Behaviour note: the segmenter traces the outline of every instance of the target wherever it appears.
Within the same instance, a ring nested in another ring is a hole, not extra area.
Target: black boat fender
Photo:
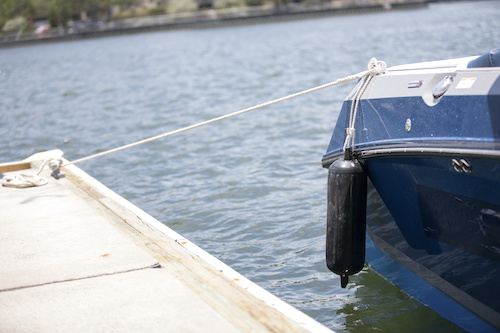
[[[364,265],[365,258],[367,183],[367,176],[358,160],[353,159],[351,148],[347,148],[344,157],[335,162],[329,167],[328,180],[327,230],[326,235],[326,260],[328,269],[341,276],[341,287],[345,288],[348,282],[348,276],[360,272]]]

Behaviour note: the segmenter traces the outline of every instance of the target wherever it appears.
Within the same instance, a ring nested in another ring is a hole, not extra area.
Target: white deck
[[[22,189],[0,187],[0,332],[73,332],[77,331],[192,332],[331,332],[327,328],[252,283],[219,261],[105,187],[74,166],[63,169],[67,177],[57,180],[51,177],[45,186]],[[6,165],[0,165],[0,175],[8,174]],[[37,170],[22,171],[33,174]],[[41,175],[48,177],[48,171]]]

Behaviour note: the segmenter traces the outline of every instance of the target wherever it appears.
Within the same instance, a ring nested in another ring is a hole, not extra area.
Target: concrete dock
[[[48,184],[39,187],[21,188],[0,187],[0,332],[203,332],[332,332],[327,328],[256,285],[169,228],[104,186],[73,164],[62,169],[66,177],[55,179],[45,169],[41,175],[48,179]],[[0,164],[0,178],[20,172],[34,174],[48,154],[39,154],[24,162]]]

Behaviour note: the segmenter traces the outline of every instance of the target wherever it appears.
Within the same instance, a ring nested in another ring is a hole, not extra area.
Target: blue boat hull
[[[431,158],[425,168],[413,159],[400,158],[395,161],[391,159],[373,160],[366,164],[373,186],[368,194],[367,221],[367,231],[368,237],[366,259],[368,263],[384,275],[387,279],[449,320],[470,331],[479,332],[496,332],[492,325],[500,326],[500,285],[497,280],[500,275],[499,231],[500,221],[500,205],[478,199],[481,195],[471,197],[463,194],[461,190],[469,187],[456,178],[457,174],[454,170],[447,175],[439,166],[450,164],[448,159]],[[427,174],[440,173],[442,183],[449,179],[450,188],[440,187],[440,183],[425,183]],[[382,258],[386,257],[397,263],[388,267]],[[398,265],[403,267],[408,273],[402,275]],[[395,186],[403,190],[396,192],[389,189]],[[392,173],[390,177],[384,176],[386,172]],[[495,188],[500,188],[497,178]],[[379,173],[381,167],[385,172]],[[473,165],[479,164],[474,160]]]
[[[444,317],[471,332],[496,332],[500,330],[500,69],[457,69],[456,64],[443,66],[431,66],[407,70],[397,68],[387,76],[375,77],[361,100],[356,123],[356,137],[353,149],[355,157],[360,161],[370,181],[368,192],[366,261],[388,280]],[[354,92],[344,103],[328,149],[322,160],[326,168],[342,156],[346,130]],[[432,96],[432,89],[446,76],[451,76],[453,83],[443,96]]]

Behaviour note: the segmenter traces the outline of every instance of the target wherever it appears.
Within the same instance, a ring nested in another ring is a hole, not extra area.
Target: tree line
[[[45,19],[49,21],[51,26],[54,27],[61,25],[66,25],[69,20],[80,20],[82,13],[89,18],[99,18],[110,14],[113,6],[117,5],[121,8],[130,8],[142,5],[142,0],[0,0],[0,28],[4,27],[5,31],[5,24],[10,21],[15,21],[28,26],[32,25],[35,20]]]
[[[315,0],[160,0],[150,1],[147,9],[144,5],[145,0],[0,0],[0,32],[19,31],[34,27],[34,22],[38,20],[47,20],[51,27],[67,27],[69,21],[94,20],[106,18],[121,18],[131,14],[138,16],[193,11],[206,8],[221,8],[255,6],[262,5],[264,1],[270,2],[276,7],[284,6],[288,1],[300,2],[305,1],[317,1]],[[113,8],[119,8],[119,13],[114,13]]]

